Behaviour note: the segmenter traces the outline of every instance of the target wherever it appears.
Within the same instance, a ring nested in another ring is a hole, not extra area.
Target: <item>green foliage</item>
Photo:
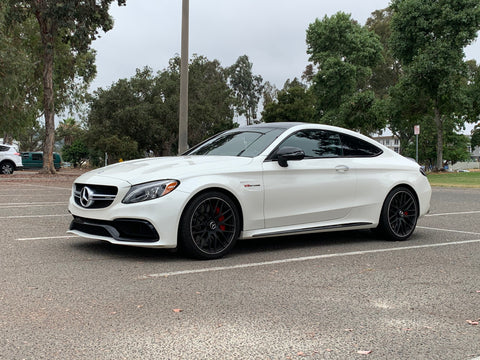
[[[105,152],[108,154],[108,162],[109,164],[117,162],[121,160],[129,160],[137,158],[140,156],[138,149],[138,145],[136,141],[127,136],[110,135],[97,140],[96,148],[97,159],[93,161],[97,166],[103,158]],[[99,151],[101,148],[103,152]]]
[[[470,159],[470,154],[468,151],[469,140],[467,136],[458,133],[458,128],[454,119],[447,119],[444,131],[444,146],[443,148],[444,160],[453,163],[460,161],[466,161]],[[431,122],[429,116],[423,116],[425,117],[417,122],[421,129],[419,137],[419,162],[426,165],[427,167],[436,168],[437,142],[435,124]],[[415,143],[415,139],[413,133],[413,124],[412,127],[412,140],[407,144],[403,150],[403,155],[414,158],[416,154]]]
[[[278,92],[276,101],[273,100],[265,105],[262,114],[262,120],[265,122],[283,122],[281,121],[294,122],[298,121],[303,122],[313,122],[315,113],[314,100],[311,92],[301,83],[296,78],[292,81],[287,81],[282,90]]]
[[[445,130],[452,121],[458,125],[463,123],[471,102],[467,95],[467,67],[463,61],[464,54],[463,49],[475,39],[480,26],[480,8],[477,0],[458,0],[454,1],[446,0],[433,1],[413,0],[393,0],[391,6],[393,10],[391,43],[393,54],[401,61],[406,79],[402,82],[409,84],[408,88],[413,90],[414,94],[419,94],[425,110],[422,114],[430,116],[426,120],[433,124],[436,135],[436,168],[442,168]],[[398,101],[400,104],[404,98],[410,99],[411,95],[402,91],[397,91]]]
[[[471,148],[474,149],[477,147],[480,147],[480,124],[477,124],[473,130],[472,129],[471,144]]]
[[[470,100],[470,107],[469,120],[472,122],[476,122],[480,121],[480,66],[478,66],[475,60],[467,61],[468,71],[469,74],[468,79],[468,84],[467,95]]]
[[[258,104],[263,92],[262,77],[259,75],[254,75],[252,71],[253,65],[246,54],[238,58],[235,64],[227,69],[229,82],[234,94],[236,100],[235,107],[239,115],[244,115],[247,121],[247,125],[251,124],[257,117]]]
[[[71,162],[75,168],[76,167],[89,158],[89,150],[82,140],[76,140],[70,145],[65,145],[62,150],[62,157],[64,161]]]
[[[22,1],[14,0],[3,0],[6,11],[7,27],[13,24],[21,24],[35,18],[38,24],[37,33],[40,39],[37,59],[42,59],[40,64],[41,70],[37,75],[41,80],[43,93],[40,98],[44,102],[42,107],[45,119],[44,157],[49,160],[44,162],[43,172],[50,173],[56,173],[53,163],[53,151],[55,140],[55,133],[54,115],[59,105],[55,105],[55,100],[60,99],[61,106],[66,104],[65,94],[74,95],[78,88],[75,81],[80,79],[74,77],[78,74],[85,82],[94,74],[92,53],[89,54],[90,44],[96,37],[100,28],[106,32],[112,28],[114,22],[108,14],[109,6],[113,0],[91,1],[65,0],[51,0],[47,1],[27,0]],[[78,64],[91,70],[78,73],[70,70],[76,68]],[[125,0],[117,0],[119,5],[125,4]],[[80,87],[80,93],[86,90],[86,86]]]
[[[84,131],[81,129],[80,124],[76,122],[74,118],[67,118],[60,122],[56,130],[56,139],[62,139],[66,146],[72,145],[73,142],[81,136],[82,136]]]
[[[330,17],[325,16],[321,21],[317,19],[314,23],[310,24],[307,33],[307,52],[310,56],[310,60],[317,66],[318,70],[316,74],[307,76],[313,81],[312,91],[316,101],[316,121],[346,127],[366,133],[382,129],[385,125],[385,121],[378,115],[375,95],[370,89],[369,81],[372,75],[372,69],[382,62],[382,47],[378,36],[366,27],[360,25],[347,14],[340,12]]]
[[[151,69],[138,70],[132,79],[122,79],[113,84],[109,89],[98,89],[91,100],[91,107],[87,122],[88,130],[88,145],[103,154],[110,143],[102,140],[114,135],[119,139],[125,137],[125,141],[134,141],[137,145],[136,151],[141,154],[151,151],[160,155],[171,155],[176,152],[178,135],[179,89],[180,74],[179,69],[180,59],[176,57],[171,59],[168,68],[154,75]],[[190,63],[189,76],[189,144],[195,144],[216,133],[234,127],[233,118],[233,97],[227,83],[225,71],[216,60],[211,61],[201,56],[195,56]],[[122,155],[125,160],[128,156]]]
[[[371,88],[379,98],[388,98],[389,89],[396,84],[401,74],[401,67],[399,62],[393,55],[390,45],[391,29],[390,23],[391,23],[392,12],[390,8],[386,8],[386,9],[374,11],[369,19],[367,19],[366,26],[369,30],[377,34],[382,45],[382,56],[384,61],[372,68],[373,71],[372,76],[369,82]]]
[[[31,19],[20,24],[12,24],[8,27],[5,18],[5,6],[0,6],[0,115],[0,133],[3,135],[9,135],[17,139],[27,127],[31,125],[38,112],[35,95],[38,90],[37,86],[34,48],[34,44],[38,43],[39,39],[35,31],[36,23]]]
[[[21,151],[41,151],[42,149],[43,140],[45,136],[45,130],[44,126],[39,123],[36,119],[30,126],[26,127],[25,130],[20,133],[17,138],[20,144],[19,149]]]

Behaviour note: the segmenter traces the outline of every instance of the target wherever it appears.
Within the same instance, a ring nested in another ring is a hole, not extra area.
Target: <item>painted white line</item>
[[[31,215],[13,216],[4,216],[0,217],[0,219],[13,219],[30,218],[35,218],[54,217],[62,217],[67,216],[71,217],[71,214],[55,214],[51,215]]]
[[[20,203],[14,204],[0,203],[0,209],[5,208],[20,208],[33,207],[52,206],[59,205],[63,205],[67,206],[69,202],[37,202],[35,203]]]
[[[432,214],[428,214],[424,216],[426,217],[445,216],[454,215],[461,215],[472,214],[476,214],[480,213],[480,211],[469,211],[465,212],[458,212],[446,213]]]
[[[358,251],[343,253],[326,254],[278,260],[253,263],[241,264],[229,266],[207,268],[188,270],[151,274],[139,276],[139,279],[147,279],[183,275],[223,271],[237,269],[249,268],[274,265],[279,264],[308,261],[329,258],[351,256],[389,252],[400,251],[417,249],[437,247],[475,243],[480,243],[480,239],[474,240],[458,241],[445,243],[410,246],[395,248],[378,249],[374,250]]]
[[[30,241],[41,240],[60,239],[74,238],[78,238],[80,236],[70,235],[71,236],[67,235],[63,236],[59,236],[41,237],[27,238],[23,238],[15,239],[18,241]]]
[[[429,230],[438,231],[451,232],[464,234],[475,235],[480,235],[480,233],[478,232],[473,232],[458,230],[454,230],[438,228],[427,227],[421,226],[417,226],[418,229],[422,229]]]
[[[66,187],[50,186],[46,185],[30,184],[21,184],[21,186],[14,187],[17,189],[21,189],[24,186],[32,187],[37,188],[51,189],[60,190],[70,191],[72,190],[72,186]]]

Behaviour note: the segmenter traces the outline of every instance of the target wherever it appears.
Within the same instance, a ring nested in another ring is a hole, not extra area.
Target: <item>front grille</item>
[[[159,240],[159,236],[153,225],[149,221],[134,219],[117,219],[113,221],[107,221],[83,218],[75,216],[70,226],[70,230],[75,230],[86,234],[112,238],[118,241],[139,242],[155,242]]]
[[[118,192],[117,188],[113,186],[82,184],[75,184],[74,197],[76,204],[84,208],[95,209],[105,208],[111,205],[115,199]]]

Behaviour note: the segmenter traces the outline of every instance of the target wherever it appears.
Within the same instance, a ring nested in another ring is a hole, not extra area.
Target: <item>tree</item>
[[[230,85],[234,93],[236,100],[236,110],[238,114],[246,117],[247,125],[252,124],[257,119],[258,104],[263,92],[262,77],[259,75],[254,75],[252,71],[253,65],[246,54],[238,58],[235,64],[232,65],[228,70],[229,77],[228,77]]]
[[[18,23],[32,16],[36,18],[41,41],[42,61],[43,67],[42,74],[43,104],[46,134],[44,144],[44,156],[45,160],[43,171],[47,173],[55,173],[53,161],[53,151],[55,139],[54,134],[55,130],[54,117],[55,111],[54,98],[54,67],[56,50],[58,49],[60,41],[67,46],[71,54],[87,54],[91,43],[97,37],[99,27],[105,32],[113,28],[113,21],[108,13],[109,7],[113,0],[92,1],[72,0],[26,0],[22,1],[14,0],[7,0],[10,6],[10,14]],[[118,5],[124,5],[126,0],[117,0]]]
[[[375,95],[369,86],[369,81],[372,75],[372,68],[382,61],[382,47],[377,35],[355,21],[349,15],[342,12],[339,12],[331,17],[326,16],[321,20],[317,19],[314,23],[310,24],[307,31],[307,52],[310,56],[310,60],[316,65],[317,71],[316,75],[311,75],[311,69],[307,69],[305,76],[313,81],[312,90],[316,100],[316,121],[335,125],[348,127],[366,133],[381,129],[385,126],[385,121],[375,114]],[[350,116],[355,115],[354,122]]]
[[[190,126],[189,137],[189,144],[194,145],[219,132],[235,127],[233,120],[234,113],[233,108],[235,100],[233,96],[232,92],[227,83],[227,71],[221,67],[218,60],[209,60],[205,57],[196,55],[193,59],[189,67],[190,71],[189,80],[189,111],[191,114],[189,121]]]
[[[74,118],[67,118],[60,122],[57,128],[57,137],[63,139],[64,145],[68,146],[72,145],[75,139],[79,137],[79,136],[82,131],[79,124],[76,122]]]
[[[136,142],[137,151],[147,151],[152,150],[156,152],[160,151],[162,144],[161,138],[162,128],[161,115],[163,108],[163,103],[166,99],[155,88],[155,78],[151,69],[145,68],[141,70],[137,69],[136,74],[130,79],[120,79],[109,88],[105,89],[100,88],[96,90],[90,101],[90,110],[86,124],[88,130],[87,139],[87,145],[103,154],[108,151],[107,147],[117,152],[124,149],[120,146],[116,145],[120,139]],[[125,159],[128,155],[117,154]],[[111,141],[103,140],[111,137]]]
[[[474,40],[480,27],[480,8],[477,0],[459,0],[455,1],[443,0],[434,1],[412,0],[392,0],[391,7],[393,11],[391,26],[392,30],[391,43],[393,54],[401,61],[404,71],[404,76],[408,77],[408,82],[418,88],[418,92],[422,93],[426,102],[425,106],[432,109],[431,119],[435,126],[437,142],[436,147],[436,168],[440,170],[443,166],[443,154],[445,125],[448,119],[464,119],[461,115],[465,115],[468,100],[465,94],[466,65],[463,61],[464,53],[464,48]]]
[[[478,122],[477,127],[480,127],[480,67],[475,60],[471,60],[467,62],[469,76],[468,77],[468,96],[470,100],[470,111],[469,118],[471,122]]]
[[[398,60],[394,57],[390,46],[391,26],[390,26],[392,14],[391,8],[387,8],[385,9],[374,11],[368,19],[367,18],[366,26],[369,30],[377,34],[382,45],[382,56],[384,61],[372,68],[372,76],[369,81],[369,85],[378,98],[388,98],[389,89],[397,83],[401,74],[401,66]]]
[[[35,31],[35,22],[31,19],[27,20],[20,24],[8,24],[5,17],[7,9],[3,1],[0,5],[0,90],[0,135],[6,138],[13,137],[18,139],[24,129],[29,127],[35,118],[37,113],[36,101],[34,95],[37,89],[37,85],[35,69],[35,46],[38,36]]]
[[[167,68],[155,75],[150,68],[139,69],[131,79],[121,79],[107,89],[97,89],[90,102],[90,110],[86,124],[88,129],[87,144],[93,149],[103,154],[106,150],[104,147],[110,146],[116,151],[123,149],[115,145],[119,139],[136,142],[139,155],[151,151],[160,155],[172,155],[177,151],[178,127],[180,64],[179,56],[171,59]],[[216,133],[234,127],[233,118],[233,109],[234,99],[227,83],[225,71],[216,60],[211,61],[202,56],[195,56],[190,62],[189,73],[189,144],[195,144]],[[107,143],[101,139],[117,136]]]
[[[310,90],[296,78],[293,81],[287,80],[282,90],[277,93],[277,99],[266,104],[262,113],[262,120],[265,122],[298,121],[303,122],[313,122],[315,113],[314,99]]]
[[[88,149],[82,140],[78,139],[72,143],[63,147],[62,152],[62,157],[64,161],[71,162],[75,168],[83,162],[83,161],[87,160],[90,154]]]
[[[471,133],[471,146],[472,150],[476,148],[476,147],[480,147],[480,124],[477,124],[474,128]]]
[[[41,151],[43,146],[43,141],[45,137],[45,129],[43,125],[38,122],[40,121],[34,120],[32,124],[23,131],[20,134],[17,138],[20,144],[19,149],[21,151]]]
[[[425,116],[431,116],[431,111],[428,100],[423,92],[411,82],[411,78],[402,76],[397,83],[389,89],[389,96],[385,101],[387,109],[388,126],[392,133],[399,138],[401,152],[404,156],[407,148],[414,140],[414,125],[421,125],[421,137],[423,138],[427,132],[432,131],[431,127],[426,125],[424,121]],[[430,142],[423,141],[423,145],[427,146]]]

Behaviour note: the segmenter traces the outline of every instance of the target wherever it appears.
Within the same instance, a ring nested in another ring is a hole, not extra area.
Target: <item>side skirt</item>
[[[366,226],[373,225],[373,223],[365,222],[357,222],[355,223],[349,223],[333,225],[313,227],[307,228],[296,229],[292,230],[276,231],[266,233],[256,234],[252,235],[252,238],[261,237],[280,236],[285,235],[289,235],[301,233],[319,232],[322,231],[337,230],[345,228],[349,228],[362,227]]]

